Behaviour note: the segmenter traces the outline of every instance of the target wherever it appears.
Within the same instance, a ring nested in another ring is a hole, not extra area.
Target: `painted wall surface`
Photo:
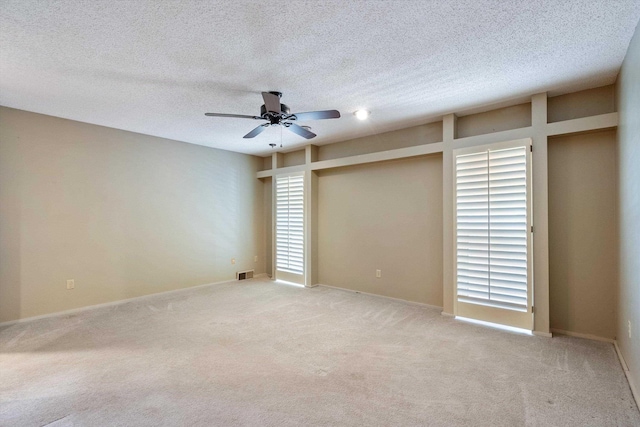
[[[549,200],[550,307],[550,328],[614,339],[616,334],[618,246],[617,209],[617,166],[616,133],[612,130],[585,134],[550,138],[548,146]]]
[[[457,137],[460,138],[497,132],[512,129],[522,128],[531,126],[531,103],[525,103],[523,104],[500,108],[480,113],[472,114],[458,117],[456,126],[457,130]]]
[[[263,163],[261,169],[262,170],[268,170],[272,169],[272,157],[270,156],[266,157],[263,157],[262,159]]]
[[[291,152],[285,153],[283,155],[283,165],[284,167],[301,165],[305,163],[305,149]]]
[[[344,288],[438,306],[442,307],[442,272],[443,256],[442,233],[442,155],[435,155],[324,171],[319,174],[318,195],[318,243],[319,283]],[[376,278],[376,269],[381,269],[382,277]]]
[[[413,146],[442,141],[442,121],[438,121],[421,125],[398,130],[376,134],[331,144],[318,146],[318,160],[320,161],[339,158],[409,147]]]
[[[549,123],[609,113],[616,111],[615,100],[615,85],[609,85],[548,98],[548,113],[547,117]]]
[[[257,274],[265,271],[263,200],[262,184],[254,177],[263,160],[255,157],[1,107],[0,109],[0,322],[40,315],[202,284],[234,279],[236,270],[255,268]],[[75,290],[66,290],[66,279],[75,279]],[[258,265],[253,260],[255,255],[260,256]]]
[[[631,376],[636,389],[636,393],[640,393],[640,28],[637,27],[629,47],[618,78],[617,107],[619,114],[618,142],[619,192],[620,262],[619,272],[620,290],[618,300],[618,314],[617,341],[630,370]],[[629,337],[628,322],[631,322],[631,337]]]

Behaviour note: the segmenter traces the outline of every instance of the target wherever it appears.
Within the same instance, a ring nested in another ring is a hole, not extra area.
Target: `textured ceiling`
[[[257,115],[262,101],[260,91],[276,90],[285,93],[282,100],[295,112],[323,109],[339,109],[342,119],[307,122],[318,135],[312,142],[322,144],[427,122],[443,114],[545,91],[565,92],[613,83],[640,15],[640,0],[576,0],[520,1],[516,0],[358,1],[150,1],[78,0],[72,1],[0,0],[0,105],[234,151],[262,155],[269,153],[269,142],[280,142],[280,128],[271,128],[251,141],[241,137],[259,123],[248,120],[204,117],[204,111]],[[302,137],[284,131],[284,151],[308,143]],[[363,106],[372,112],[370,121],[360,122],[350,113]]]

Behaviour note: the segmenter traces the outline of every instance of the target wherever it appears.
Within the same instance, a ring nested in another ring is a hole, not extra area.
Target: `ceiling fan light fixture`
[[[368,119],[371,113],[371,112],[365,109],[360,109],[354,112],[354,114],[358,120],[364,120]]]

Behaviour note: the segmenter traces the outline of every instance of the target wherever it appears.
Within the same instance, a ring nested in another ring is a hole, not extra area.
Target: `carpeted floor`
[[[640,415],[611,344],[564,337],[549,339],[516,334],[469,324],[441,316],[437,310],[391,300],[322,287],[304,289],[257,279],[198,288],[79,313],[0,328],[0,426],[236,426],[414,426],[418,425],[441,426],[475,425],[498,426],[640,426]]]

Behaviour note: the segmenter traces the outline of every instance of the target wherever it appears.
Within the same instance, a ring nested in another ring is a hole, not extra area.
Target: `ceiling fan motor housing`
[[[290,108],[285,104],[280,104],[281,110],[280,114],[275,114],[267,111],[266,106],[263,104],[260,109],[260,116],[269,120],[270,120],[271,124],[279,124],[282,118],[282,115],[290,115]]]
[[[285,104],[280,104],[281,108],[281,113],[284,114],[290,114],[290,108]],[[264,117],[267,112],[266,108],[267,107],[263,104],[260,109],[260,116],[263,117]]]

